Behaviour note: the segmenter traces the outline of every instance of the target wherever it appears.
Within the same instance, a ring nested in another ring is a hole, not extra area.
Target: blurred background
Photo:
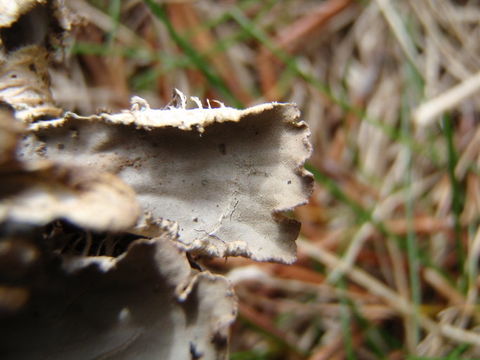
[[[114,111],[128,107],[131,95],[143,96],[153,107],[164,108],[171,99],[174,88],[203,100],[214,99],[236,108],[272,101],[297,103],[311,129],[314,152],[307,166],[317,181],[309,204],[298,209],[294,215],[303,223],[298,248],[298,261],[292,265],[257,263],[239,258],[209,260],[206,265],[233,281],[239,301],[239,317],[232,328],[231,360],[262,359],[480,359],[480,315],[478,302],[480,239],[480,126],[480,2],[476,0],[212,0],[185,1],[129,0],[67,0],[68,5],[82,17],[73,37],[52,71],[53,95],[63,107],[86,115],[101,110]]]

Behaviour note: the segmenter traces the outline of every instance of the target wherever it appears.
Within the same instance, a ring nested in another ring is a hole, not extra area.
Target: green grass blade
[[[450,181],[452,196],[452,210],[454,218],[454,225],[455,247],[457,255],[459,267],[460,271],[465,271],[465,249],[462,240],[462,232],[460,218],[463,207],[464,200],[464,196],[461,185],[458,180],[455,174],[455,168],[457,163],[458,157],[455,147],[454,140],[454,130],[451,117],[448,115],[444,115],[442,119],[443,131],[446,140],[448,160],[448,173]],[[463,273],[459,280],[460,280],[458,285],[459,289],[462,293],[465,293],[467,287],[467,283],[465,273]]]
[[[437,166],[442,166],[436,155],[436,151],[433,151],[424,144],[416,142],[405,136],[395,128],[369,116],[364,110],[350,104],[347,100],[335,95],[328,86],[300,67],[295,57],[292,56],[278,47],[270,38],[267,34],[248,18],[244,14],[239,8],[234,7],[230,12],[231,17],[246,31],[255,39],[261,43],[279,59],[297,76],[317,89],[325,95],[330,100],[336,104],[347,113],[351,113],[358,117],[382,130],[391,139],[405,146],[411,147],[413,152],[429,157],[433,164]]]
[[[202,73],[213,87],[223,96],[225,100],[237,107],[243,107],[243,105],[229,89],[223,80],[210,65],[207,59],[202,55],[190,44],[188,40],[183,37],[177,32],[169,19],[164,6],[158,4],[152,0],[144,0],[152,12],[166,27],[171,37],[193,63]]]

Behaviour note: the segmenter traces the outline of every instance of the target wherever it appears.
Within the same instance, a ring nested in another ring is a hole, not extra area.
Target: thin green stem
[[[414,346],[416,347],[420,340],[420,326],[418,322],[422,295],[421,292],[420,267],[419,250],[417,244],[416,234],[414,228],[415,207],[412,190],[413,155],[410,147],[405,147],[405,154],[407,161],[407,169],[404,180],[406,191],[405,205],[407,228],[406,244],[412,305],[416,316],[412,316],[413,336]],[[416,90],[420,93],[423,88],[423,82],[419,81],[418,74],[415,67],[407,65],[406,69],[407,75],[407,85],[412,89],[412,93],[408,93],[402,99],[401,123],[403,135],[408,139],[412,139],[410,113],[411,103],[415,100],[411,98]]]
[[[224,97],[226,101],[230,102],[235,106],[242,107],[243,105],[240,100],[235,97],[223,80],[209,64],[208,60],[193,47],[190,42],[178,33],[171,22],[165,10],[165,5],[160,5],[152,0],[144,0],[152,12],[165,26],[171,37],[175,42],[202,73],[213,87],[218,90],[220,94]]]
[[[238,8],[233,8],[230,12],[231,17],[246,31],[250,33],[252,37],[261,43],[279,59],[294,73],[300,78],[314,87],[325,95],[329,99],[336,104],[347,113],[353,114],[359,118],[364,120],[380,129],[390,138],[406,146],[411,147],[413,152],[423,154],[430,157],[431,161],[437,166],[441,165],[436,155],[436,153],[426,149],[424,144],[418,143],[406,137],[396,129],[378,120],[371,117],[362,109],[352,105],[345,99],[335,95],[328,86],[301,67],[295,58],[277,46],[264,31],[254,24]]]
[[[121,1],[119,0],[113,0],[109,2],[109,7],[108,9],[109,15],[113,22],[113,26],[112,30],[108,33],[107,37],[107,41],[108,47],[113,47],[114,45],[114,40],[116,37],[117,30],[120,23],[121,7]]]
[[[340,318],[342,329],[342,333],[344,340],[344,347],[346,351],[346,355],[348,360],[354,360],[356,359],[352,334],[352,317],[351,306],[348,298],[344,294],[340,298],[341,307],[340,308]],[[339,286],[342,290],[346,290],[346,281],[343,277],[339,281]]]
[[[455,174],[455,168],[457,163],[458,157],[455,147],[454,140],[454,131],[451,117],[448,115],[444,115],[442,119],[443,131],[447,145],[448,167],[448,173],[450,181],[452,196],[452,210],[454,218],[454,225],[455,247],[460,268],[463,272],[458,285],[461,292],[465,292],[466,290],[467,284],[464,271],[465,271],[465,251],[462,239],[462,232],[460,218],[463,206],[464,198],[461,186]]]
[[[307,355],[306,353],[294,345],[289,343],[282,338],[265,329],[247,318],[241,314],[239,314],[239,320],[241,320],[255,331],[264,335],[272,341],[279,347],[287,350],[299,356],[303,357]]]

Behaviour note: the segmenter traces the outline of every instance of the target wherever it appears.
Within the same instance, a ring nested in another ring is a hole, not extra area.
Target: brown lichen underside
[[[227,347],[220,347],[210,339],[226,338],[229,325],[236,316],[235,301],[231,287],[223,277],[204,272],[193,273],[185,256],[167,239],[152,240],[140,240],[134,243],[126,254],[115,260],[104,258],[79,258],[63,263],[63,269],[58,266],[58,261],[52,261],[36,271],[39,276],[30,278],[33,282],[28,308],[16,316],[2,319],[2,327],[10,329],[2,333],[0,344],[2,358],[19,360],[36,358],[47,353],[49,359],[160,359],[173,360],[190,358],[192,347],[204,359],[227,359]],[[28,338],[28,346],[24,345]]]
[[[139,213],[139,207],[135,198],[135,194],[130,187],[111,174],[73,166],[60,166],[45,162],[20,163],[14,171],[4,171],[0,184],[0,223],[5,222],[20,223],[41,226],[57,219],[65,219],[72,223],[89,230],[102,231],[126,231],[136,224]]]

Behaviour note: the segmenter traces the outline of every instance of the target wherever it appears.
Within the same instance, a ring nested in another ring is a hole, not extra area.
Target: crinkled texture
[[[234,320],[236,313],[236,301],[231,288],[225,278],[205,272],[196,272],[192,270],[184,254],[167,239],[141,240],[134,243],[126,254],[117,259],[93,258],[82,258],[65,263],[63,267],[52,269],[52,264],[47,264],[45,271],[49,281],[39,281],[31,291],[30,303],[25,311],[3,321],[2,326],[8,329],[0,339],[3,359],[92,359],[162,359],[166,360],[189,359],[227,359],[227,344],[228,326]]]
[[[33,99],[27,95],[39,86],[49,93],[49,89],[40,76],[39,69],[47,65],[42,63],[43,57],[34,61],[37,50],[43,55],[45,50],[35,47],[27,47],[13,54],[22,54],[17,65],[10,69],[9,59],[4,64],[0,59],[0,82],[4,85],[0,90],[0,97],[6,102],[0,102],[0,223],[8,222],[20,224],[43,225],[54,220],[62,218],[87,229],[101,231],[125,231],[135,224],[140,213],[135,194],[131,188],[113,175],[68,164],[59,165],[43,160],[39,161],[23,162],[16,156],[17,144],[24,133],[26,127],[14,117],[22,117],[24,112],[20,109],[24,108],[27,114],[44,114],[45,107],[37,113],[41,109],[27,102]],[[32,72],[32,74],[23,76],[21,71]],[[23,84],[31,78],[32,84]],[[25,64],[20,59],[26,55]],[[43,95],[38,94],[40,103]],[[36,151],[43,151],[40,145]],[[35,64],[32,70],[29,65]],[[3,78],[9,79],[2,83]],[[12,101],[15,105],[7,104]]]
[[[308,126],[299,119],[299,111],[294,105],[273,103],[260,105],[244,110],[228,108],[151,110],[145,102],[137,98],[132,110],[113,115],[105,114],[89,117],[81,117],[71,114],[62,119],[32,124],[33,135],[23,143],[23,155],[27,158],[44,157],[65,164],[73,162],[87,167],[115,173],[134,188],[142,208],[153,220],[168,219],[179,223],[179,240],[188,251],[218,256],[243,255],[262,261],[292,262],[295,258],[295,241],[301,225],[281,214],[306,202],[312,187],[312,177],[302,168],[311,151]],[[39,155],[38,147],[45,147]]]
[[[1,174],[0,183],[0,223],[5,222],[20,223],[36,225],[44,225],[56,219],[65,219],[77,225],[91,230],[102,231],[125,231],[135,224],[140,212],[133,190],[112,174],[77,167],[52,165],[48,161],[29,163],[20,164],[18,169],[11,168]]]
[[[44,47],[30,44],[6,55],[0,56],[0,99],[9,104],[16,110],[15,117],[27,123],[30,123],[40,118],[54,118],[59,116],[63,111],[54,105],[50,89],[47,58],[48,54]]]
[[[59,116],[64,111],[54,105],[50,89],[48,69],[48,58],[47,45],[52,46],[61,33],[62,22],[57,19],[63,7],[57,0],[48,1],[44,0],[0,0],[0,100],[9,104],[16,110],[16,118],[28,123],[41,119],[54,118]]]

